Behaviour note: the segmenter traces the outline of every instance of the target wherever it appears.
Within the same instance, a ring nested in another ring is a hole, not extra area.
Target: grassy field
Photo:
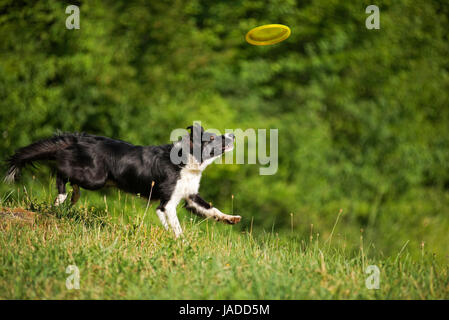
[[[3,194],[0,218],[0,299],[445,299],[449,298],[448,267],[443,261],[422,247],[421,255],[417,259],[408,253],[407,242],[395,255],[383,256],[377,253],[374,244],[367,244],[361,235],[359,243],[350,243],[338,231],[338,219],[326,239],[312,230],[306,235],[286,231],[281,233],[251,229],[244,231],[193,216],[179,209],[185,237],[175,240],[171,233],[165,232],[157,220],[153,205],[146,211],[146,202],[134,196],[119,194],[110,200],[105,196],[93,207],[85,191],[83,202],[74,207],[67,205],[57,208],[52,205],[52,191],[34,198],[18,188],[13,195]],[[66,286],[66,268],[70,265],[77,265],[80,275],[80,288],[68,290]],[[378,266],[380,273],[379,289],[368,289],[365,282],[371,274],[365,272],[370,265]]]

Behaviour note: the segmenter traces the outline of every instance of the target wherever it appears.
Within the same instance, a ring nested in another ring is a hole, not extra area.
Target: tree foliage
[[[57,131],[82,131],[119,138],[138,144],[160,144],[168,142],[170,130],[184,127],[199,119],[206,128],[279,129],[279,170],[274,176],[259,176],[257,165],[219,165],[209,168],[202,183],[203,194],[226,208],[231,209],[231,194],[235,195],[234,210],[245,217],[248,226],[253,216],[255,224],[267,228],[289,226],[293,212],[295,226],[304,231],[312,222],[326,228],[333,223],[340,207],[346,212],[342,224],[348,229],[371,228],[374,237],[392,238],[406,229],[402,237],[447,237],[449,193],[449,48],[448,29],[449,5],[443,1],[380,1],[380,30],[367,30],[365,9],[369,2],[276,0],[186,1],[71,1],[80,6],[80,30],[67,30],[65,26],[65,1],[25,1],[5,0],[0,5],[0,94],[1,154],[5,156],[36,139],[48,136]],[[282,43],[265,47],[252,46],[244,41],[245,33],[251,28],[265,23],[284,23],[292,29],[291,37]]]

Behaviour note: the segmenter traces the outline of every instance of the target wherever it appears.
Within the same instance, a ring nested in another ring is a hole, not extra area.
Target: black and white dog
[[[80,196],[79,187],[90,190],[97,190],[108,185],[112,185],[126,192],[139,194],[148,199],[151,191],[151,198],[161,200],[156,212],[166,230],[170,226],[177,237],[183,233],[176,212],[177,205],[183,198],[186,202],[185,206],[188,210],[199,215],[232,224],[238,223],[242,217],[225,214],[201,198],[198,191],[203,170],[225,152],[233,149],[234,134],[217,135],[207,132],[198,124],[187,128],[191,131],[179,141],[172,144],[157,146],[136,146],[126,142],[105,137],[74,133],[57,135],[51,138],[38,141],[20,149],[8,159],[9,168],[5,180],[11,182],[17,179],[21,168],[36,161],[49,160],[56,172],[56,185],[59,192],[54,205],[62,204],[67,198],[66,183],[70,183],[73,189],[71,204],[76,203]]]

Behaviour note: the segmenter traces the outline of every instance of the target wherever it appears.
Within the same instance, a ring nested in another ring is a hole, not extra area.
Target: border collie
[[[36,161],[49,160],[56,173],[56,187],[59,192],[54,205],[59,205],[67,199],[66,184],[70,183],[73,189],[71,200],[72,204],[76,203],[80,196],[80,187],[89,190],[95,190],[112,185],[126,192],[137,194],[161,201],[156,212],[166,231],[170,226],[176,237],[181,235],[182,231],[176,212],[177,206],[182,199],[186,201],[185,206],[188,210],[201,216],[230,224],[238,223],[242,217],[225,214],[201,198],[198,191],[203,170],[217,158],[226,152],[232,150],[235,138],[233,134],[217,135],[207,132],[200,126],[196,124],[187,128],[189,132],[179,142],[158,146],[136,146],[126,142],[105,137],[86,134],[72,133],[60,134],[48,139],[40,140],[18,150],[7,160],[9,165],[5,181],[11,182],[17,179],[21,168]]]

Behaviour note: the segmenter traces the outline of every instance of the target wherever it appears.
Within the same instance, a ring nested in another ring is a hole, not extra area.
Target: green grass
[[[12,196],[4,195],[0,206],[26,208],[36,213],[34,220],[29,221],[6,214],[0,215],[0,299],[445,299],[449,298],[448,268],[442,259],[422,248],[420,257],[410,256],[406,242],[401,250],[390,256],[384,256],[376,251],[374,244],[367,244],[362,236],[358,243],[350,243],[338,231],[338,222],[325,239],[312,231],[306,235],[286,231],[281,233],[259,230],[242,231],[237,228],[198,218],[179,209],[185,237],[175,240],[172,234],[162,229],[152,206],[144,215],[146,203],[134,196],[124,195],[100,198],[84,193],[84,201],[73,208],[67,205],[57,208],[52,206],[51,192],[35,197],[18,190]],[[80,271],[80,290],[66,289],[66,267],[76,265]],[[376,265],[380,270],[380,289],[367,289],[365,282],[368,276],[365,271],[369,265]]]

